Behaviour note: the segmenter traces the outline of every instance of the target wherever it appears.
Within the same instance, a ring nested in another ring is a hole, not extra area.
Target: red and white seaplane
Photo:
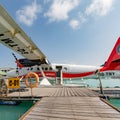
[[[49,77],[57,79],[59,83],[60,82],[62,85],[62,79],[65,78],[78,78],[94,74],[97,71],[101,72],[111,70],[120,70],[120,39],[119,37],[108,59],[103,66],[92,66],[80,65],[60,64],[53,64],[49,62],[47,58],[42,52],[32,41],[18,25],[11,17],[4,8],[0,5],[0,43],[1,43],[26,58],[21,59],[17,59],[15,55],[13,54],[16,60],[16,61],[18,68],[10,71],[6,74],[10,77],[24,76],[31,71],[36,73],[37,76],[45,78]]]

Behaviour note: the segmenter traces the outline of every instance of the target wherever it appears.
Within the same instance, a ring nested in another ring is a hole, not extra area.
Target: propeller
[[[16,62],[17,66],[16,69],[16,73],[19,74],[19,67],[17,63]],[[15,54],[13,52],[12,54],[16,61],[18,61],[18,60]]]
[[[18,60],[15,54],[13,52],[12,54],[16,61]]]

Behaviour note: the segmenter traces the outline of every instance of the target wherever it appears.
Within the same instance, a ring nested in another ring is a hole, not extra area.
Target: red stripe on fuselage
[[[63,73],[63,78],[78,78],[83,77],[94,74],[94,72],[87,72],[85,73]]]
[[[63,71],[62,77],[65,78],[78,78],[83,77],[94,74],[94,72],[78,73],[64,73]],[[44,71],[45,76],[47,77],[56,78],[56,72],[52,71],[51,72],[47,71]],[[36,72],[40,78],[41,76],[42,78],[42,76],[41,72]]]

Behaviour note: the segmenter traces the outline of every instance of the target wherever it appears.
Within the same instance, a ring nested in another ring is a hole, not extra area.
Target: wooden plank
[[[27,114],[20,119],[21,120],[29,120],[35,119],[35,120],[39,119],[46,120],[74,120],[72,119],[81,120],[119,120],[120,118],[120,113],[117,111],[113,109],[109,106],[103,102],[97,97],[46,97],[41,99],[35,107],[31,110],[30,110],[29,114]]]

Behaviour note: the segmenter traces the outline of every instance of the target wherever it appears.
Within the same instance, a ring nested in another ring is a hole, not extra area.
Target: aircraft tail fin
[[[103,70],[120,70],[120,37],[119,37],[110,55],[108,59],[105,63],[102,69]]]

